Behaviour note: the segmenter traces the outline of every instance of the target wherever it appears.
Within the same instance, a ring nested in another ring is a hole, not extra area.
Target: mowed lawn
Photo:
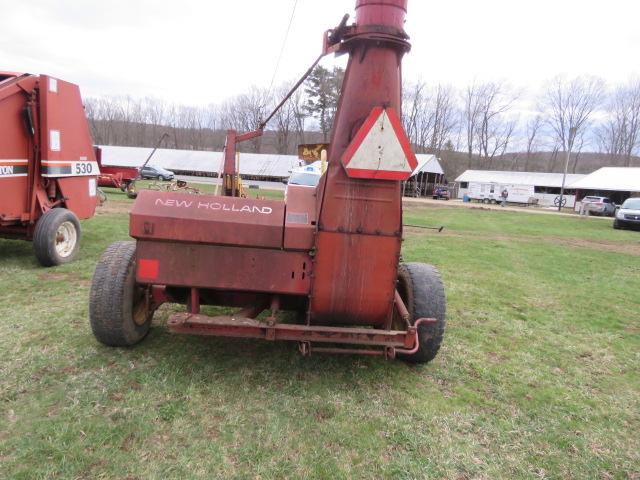
[[[150,337],[133,349],[110,349],[95,342],[88,325],[88,295],[93,269],[102,250],[113,241],[127,238],[127,203],[112,199],[99,215],[85,223],[81,257],[76,263],[52,269],[39,268],[27,243],[0,241],[0,478],[138,479],[155,478],[407,478],[640,478],[640,232],[613,231],[611,221],[444,207],[407,208],[406,223],[446,227],[442,233],[406,227],[403,260],[434,263],[441,271],[447,287],[448,325],[442,350],[434,362],[424,366],[347,356],[298,356],[296,344],[169,335],[164,325],[171,306],[158,311]]]

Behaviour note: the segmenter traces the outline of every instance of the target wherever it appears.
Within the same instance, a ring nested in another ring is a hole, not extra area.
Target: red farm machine
[[[126,193],[129,198],[134,198],[137,196],[136,187],[136,181],[139,177],[139,169],[135,167],[109,166],[105,166],[102,162],[102,151],[99,147],[95,147],[95,152],[100,170],[100,175],[98,179],[98,187],[116,188]]]
[[[156,307],[166,302],[187,305],[184,312],[171,315],[167,327],[174,333],[296,341],[305,356],[316,352],[395,356],[414,362],[427,362],[434,358],[443,339],[445,324],[445,290],[437,269],[429,265],[401,262],[402,224],[401,180],[406,180],[418,163],[401,124],[401,58],[410,48],[404,26],[407,0],[357,0],[355,24],[347,25],[347,15],[338,27],[325,33],[322,56],[331,53],[350,55],[328,149],[328,166],[317,188],[289,185],[285,201],[239,198],[235,156],[237,144],[261,134],[271,116],[254,132],[228,134],[224,154],[223,195],[194,195],[141,191],[130,214],[130,234],[137,242],[116,242],[105,251],[95,271],[90,298],[90,321],[96,339],[109,346],[133,346],[146,336]],[[234,314],[211,316],[200,312],[203,305],[234,307]],[[283,310],[297,313],[282,315]]]
[[[16,239],[32,240],[36,257],[43,266],[53,266],[72,261],[78,253],[81,233],[79,221],[93,216],[98,203],[97,186],[98,166],[78,86],[48,76],[0,72],[0,237]]]

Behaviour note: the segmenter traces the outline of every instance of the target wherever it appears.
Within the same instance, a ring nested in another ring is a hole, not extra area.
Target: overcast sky
[[[252,85],[269,86],[295,0],[199,0],[162,1],[158,0],[0,0],[0,70],[46,73],[79,84],[85,96],[111,95],[154,96],[170,102],[197,105],[219,102],[232,95],[241,93]],[[560,73],[600,75],[612,85],[640,72],[640,0],[410,0],[406,28],[414,47],[404,61],[405,78],[463,86],[476,80],[504,80],[532,96],[548,78]],[[275,83],[296,79],[318,55],[323,31],[336,25],[344,13],[352,13],[356,0],[299,0]]]

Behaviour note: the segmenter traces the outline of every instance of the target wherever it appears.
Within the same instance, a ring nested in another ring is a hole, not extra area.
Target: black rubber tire
[[[56,266],[72,262],[77,256],[80,248],[81,232],[80,222],[74,213],[64,208],[55,208],[44,213],[37,222],[35,227],[33,239],[33,246],[35,255],[40,264],[45,267]],[[76,242],[72,251],[67,256],[62,256],[56,251],[57,233],[60,226],[66,222],[70,222],[75,229],[76,237]]]
[[[98,263],[92,281],[90,296],[90,322],[93,333],[97,340],[108,346],[121,347],[131,346],[141,341],[149,331],[154,311],[148,312],[139,309],[141,289],[136,285],[135,277],[136,255],[136,243],[131,241],[120,241],[112,244],[106,249]],[[136,315],[144,321],[138,323],[133,319]]]
[[[435,318],[438,322],[434,324],[419,325],[418,330],[419,348],[416,353],[409,355],[398,355],[400,359],[413,363],[427,363],[434,359],[440,349],[444,336],[446,321],[446,301],[444,285],[439,272],[434,266],[421,263],[404,263],[399,265],[398,274],[398,290],[410,314],[410,320],[412,324],[419,318]]]
[[[618,220],[616,218],[613,223],[613,228],[616,229],[620,229],[622,228]]]

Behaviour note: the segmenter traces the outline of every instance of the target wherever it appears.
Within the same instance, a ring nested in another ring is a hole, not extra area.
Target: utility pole
[[[566,178],[573,144],[577,131],[577,127],[571,127],[569,130],[569,135],[567,145],[566,159],[565,164],[562,183],[561,189],[558,206],[558,211],[560,212],[563,206],[564,198],[564,191],[566,182]]]

